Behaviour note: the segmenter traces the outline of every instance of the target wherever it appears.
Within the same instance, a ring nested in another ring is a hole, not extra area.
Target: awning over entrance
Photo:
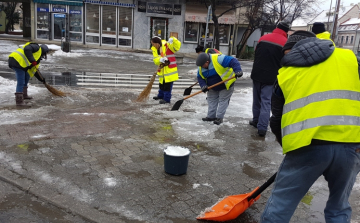
[[[53,4],[60,5],[69,5],[82,6],[83,4],[83,0],[34,0],[35,3]]]
[[[185,17],[185,21],[190,22],[195,22],[206,23],[207,7],[206,9],[204,5],[186,5]],[[235,10],[233,10],[226,13],[220,17],[218,19],[219,24],[234,24],[236,23]],[[221,7],[217,6],[216,11],[217,16],[231,7]],[[213,23],[212,21],[209,23]]]

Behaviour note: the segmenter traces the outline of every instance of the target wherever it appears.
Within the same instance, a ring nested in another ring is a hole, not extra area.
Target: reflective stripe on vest
[[[26,56],[24,52],[24,48],[28,45],[33,43],[31,42],[27,42],[23,47],[19,48],[8,56],[11,57],[12,57],[18,62],[20,66],[24,68],[29,67],[31,63],[30,62]],[[42,50],[40,46],[39,45],[39,49],[37,52],[33,53],[32,53],[35,60],[36,61],[38,61],[40,59],[42,52]]]
[[[218,59],[219,54],[212,54],[208,55],[211,57],[211,62],[213,65],[216,72],[221,78],[223,80],[225,80],[229,78],[234,76],[236,74],[232,71],[234,70],[230,67],[226,68],[221,65],[218,61],[217,59]],[[232,83],[233,83],[237,80],[235,78],[224,82],[224,83],[227,89],[228,91],[230,87]],[[199,67],[199,74],[204,80],[207,79],[203,76],[202,71],[202,67]]]
[[[312,139],[316,139],[333,142],[356,143],[360,143],[360,85],[357,59],[352,51],[343,49],[336,48],[331,56],[321,63],[308,67],[283,67],[279,70],[278,81],[285,98],[285,103],[281,123],[283,154],[311,144]]]

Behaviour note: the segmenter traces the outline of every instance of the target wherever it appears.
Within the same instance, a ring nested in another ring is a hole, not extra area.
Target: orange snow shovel
[[[274,182],[277,172],[272,177],[265,182],[262,186],[258,187],[249,193],[236,195],[228,196],[223,199],[210,208],[205,209],[197,218],[199,220],[224,221],[232,220],[234,219],[244,212],[256,201],[260,198],[260,194],[269,186]]]

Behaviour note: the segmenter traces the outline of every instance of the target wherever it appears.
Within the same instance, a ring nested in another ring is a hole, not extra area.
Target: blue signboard
[[[37,11],[40,12],[49,12],[49,8],[37,8]]]
[[[53,7],[53,12],[66,12],[66,9],[64,8],[57,8]]]
[[[57,18],[65,18],[65,14],[54,14],[54,17]]]
[[[81,14],[81,10],[70,10],[69,13],[72,14]]]

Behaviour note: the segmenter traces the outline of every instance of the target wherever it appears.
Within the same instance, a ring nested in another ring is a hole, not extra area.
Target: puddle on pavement
[[[33,143],[25,143],[23,144],[18,144],[16,147],[16,151],[19,151],[21,153],[27,153],[31,152],[31,151],[39,148],[39,146],[38,146]]]
[[[2,198],[0,202],[0,222],[6,222],[10,219],[8,217],[14,214],[14,211],[16,211],[16,215],[15,219],[23,219],[27,219],[32,222],[36,222],[38,220],[43,219],[39,222],[68,222],[69,218],[68,219],[68,214],[64,211],[55,207],[48,203],[40,201],[27,194],[23,193],[12,193],[14,194],[9,194]],[[11,219],[14,219],[12,216]]]
[[[265,175],[257,171],[257,168],[252,167],[246,163],[244,163],[244,165],[242,169],[243,173],[250,177],[250,178],[258,180],[266,180],[268,176]]]
[[[72,72],[51,72],[45,71],[40,74],[45,78],[47,83],[51,85],[81,86],[104,87],[115,87],[138,88],[142,88],[146,87],[150,80],[152,75],[144,74],[129,74],[107,73],[81,72],[82,71]],[[194,81],[180,77],[174,86],[174,88],[183,88],[189,84],[190,84]],[[35,84],[43,84],[35,78],[30,79],[30,83]]]
[[[113,156],[109,155],[104,155],[96,157],[97,161],[98,159],[98,164],[106,168],[107,167],[112,167],[113,165],[111,160],[113,159]]]
[[[128,171],[120,169],[120,171],[119,169],[120,173],[126,176],[130,176],[136,178],[141,178],[146,177],[151,175],[148,171],[142,170],[136,172]]]

